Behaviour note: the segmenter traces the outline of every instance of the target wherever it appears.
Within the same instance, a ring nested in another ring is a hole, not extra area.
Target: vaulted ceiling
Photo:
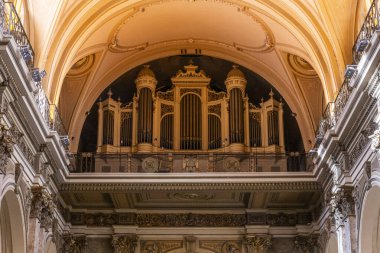
[[[43,82],[51,103],[58,104],[63,97],[70,110],[60,105],[60,110],[68,116],[67,123],[70,137],[79,137],[86,113],[105,88],[125,72],[147,62],[169,56],[183,54],[200,54],[224,59],[243,66],[262,76],[278,90],[296,114],[306,150],[312,146],[315,131],[324,106],[329,101],[333,100],[341,84],[345,65],[351,63],[351,48],[369,5],[369,0],[180,0],[135,0],[131,1],[119,0],[84,0],[80,1],[36,0],[25,2],[25,18],[26,26],[36,53],[36,65],[49,73]],[[71,149],[75,151],[78,145],[77,138],[72,141]]]

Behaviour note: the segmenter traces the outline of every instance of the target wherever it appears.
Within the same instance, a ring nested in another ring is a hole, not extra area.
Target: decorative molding
[[[196,239],[197,241],[196,237],[192,236],[187,236],[184,238],[185,244],[186,253],[196,253]]]
[[[40,221],[41,227],[47,229],[45,230],[51,229],[54,216],[54,209],[56,205],[55,204],[53,200],[53,198],[47,191],[44,187],[40,186],[35,186],[31,188],[31,192],[33,195],[31,202],[30,218],[36,218]]]
[[[258,213],[247,213],[247,225],[259,225],[282,226],[286,226],[305,225],[309,224],[313,221],[312,218],[312,214],[310,213],[296,213],[290,214],[280,213],[276,214]]]
[[[200,97],[201,95],[201,91],[202,93],[201,89],[193,88],[181,88],[180,91],[180,96],[184,96],[182,95],[189,93],[194,93],[199,95]],[[176,78],[178,78],[177,76]]]
[[[2,174],[6,174],[6,167],[12,155],[13,151],[14,144],[16,143],[16,139],[15,138],[11,133],[10,129],[8,128],[0,122],[0,171]]]
[[[148,241],[144,240],[140,242],[140,252],[143,253],[165,253],[178,249],[183,248],[183,241],[175,240],[166,240]]]
[[[125,17],[123,21],[118,24],[109,40],[108,47],[109,50],[114,53],[121,53],[145,50],[149,47],[164,45],[166,46],[171,45],[187,43],[192,44],[197,43],[204,44],[212,44],[222,46],[229,48],[233,48],[239,51],[256,52],[271,52],[275,46],[275,37],[269,26],[260,17],[256,15],[254,10],[249,7],[230,0],[219,0],[213,2],[218,3],[225,4],[236,7],[237,11],[251,18],[251,20],[260,26],[265,36],[265,40],[263,44],[255,47],[246,45],[236,42],[229,44],[212,40],[196,39],[192,38],[184,39],[169,40],[151,43],[147,42],[141,43],[136,45],[128,46],[120,44],[118,36],[123,26],[127,24],[132,19],[139,15],[142,15],[151,6],[165,3],[165,1],[157,0],[156,1],[147,3],[147,4],[136,7]],[[187,0],[175,0],[178,1],[189,1]],[[209,0],[202,0],[205,1]]]
[[[85,235],[79,235],[65,234],[67,235],[63,235],[63,253],[85,253],[87,245],[88,245],[87,238]]]
[[[300,235],[296,236],[294,241],[295,249],[297,253],[316,253],[319,247],[318,238],[317,236],[313,235]]]
[[[217,114],[215,115],[221,116],[221,104],[218,104],[214,105],[209,105],[208,108],[208,113]]]
[[[224,92],[217,92],[212,90],[208,90],[208,102],[221,100],[222,99],[226,97],[226,93]]]
[[[228,241],[208,240],[201,240],[203,241],[199,241],[199,246],[200,248],[209,250],[216,253],[240,253],[241,251],[241,241]]]
[[[243,244],[245,244],[246,245],[248,253],[266,253],[269,248],[270,248],[272,244],[271,240],[272,240],[271,236],[267,235],[259,235],[261,236],[253,235],[247,235],[244,237]]]
[[[92,191],[115,192],[136,191],[159,190],[173,191],[178,190],[238,190],[261,191],[322,191],[321,184],[318,182],[299,182],[293,181],[291,182],[278,182],[256,183],[195,183],[126,183],[71,183],[67,182],[61,184],[61,191],[65,192],[66,191],[72,192],[81,191]]]
[[[159,91],[156,93],[157,97],[164,100],[169,101],[174,101],[174,92],[173,90],[169,90],[165,92]]]
[[[162,103],[161,104],[161,117],[162,117],[167,114],[175,112],[174,111],[174,107],[173,105],[169,105]]]
[[[135,235],[113,235],[111,243],[114,249],[114,253],[134,253],[137,245],[138,237]]]
[[[212,214],[176,213],[155,214],[151,213],[97,213],[93,214],[89,213],[72,212],[69,216],[68,222],[75,226],[76,225],[85,225],[91,227],[109,227],[115,225],[127,225],[145,227],[238,227],[248,225],[288,226],[303,225],[309,225],[312,221],[312,214],[308,213],[286,214],[282,213],[274,214],[258,213],[236,214]]]

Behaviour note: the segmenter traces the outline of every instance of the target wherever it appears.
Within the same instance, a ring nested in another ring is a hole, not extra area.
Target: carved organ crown
[[[156,90],[157,81],[153,72],[145,65],[135,81],[137,93],[129,104],[124,104],[119,101],[112,99],[112,91],[108,92],[108,98],[99,103],[98,152],[138,152],[161,151],[180,151],[245,152],[259,151],[264,148],[266,152],[284,152],[283,109],[283,103],[274,99],[272,90],[267,101],[262,100],[258,108],[249,102],[246,92],[247,81],[243,73],[236,66],[228,73],[225,83],[227,92],[217,92],[211,89],[209,85],[211,80],[202,70],[198,71],[198,67],[190,63],[184,67],[185,71],[179,70],[175,76],[171,78],[173,86],[170,90],[164,92]]]

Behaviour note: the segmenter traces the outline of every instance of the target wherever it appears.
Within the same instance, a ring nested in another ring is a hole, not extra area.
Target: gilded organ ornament
[[[135,81],[137,92],[132,100],[128,105],[112,98],[113,94],[110,92],[106,100],[99,102],[98,145],[97,153],[162,152],[201,152],[205,151],[220,152],[256,152],[260,148],[268,153],[284,152],[283,109],[283,103],[275,99],[272,90],[267,101],[262,100],[259,107],[253,106],[246,93],[247,81],[243,72],[235,64],[226,77],[225,84],[226,92],[216,92],[210,88],[211,78],[206,75],[205,71],[199,69],[191,61],[183,70],[179,70],[175,76],[171,78],[172,88],[167,91],[156,91],[157,81],[154,73],[148,65],[143,66]],[[189,172],[197,171],[200,163],[195,156],[185,155],[182,162],[182,168]],[[223,163],[223,169],[227,171],[235,171],[239,169],[239,160],[226,159]],[[156,172],[159,166],[147,158],[142,164],[142,170],[152,172]]]

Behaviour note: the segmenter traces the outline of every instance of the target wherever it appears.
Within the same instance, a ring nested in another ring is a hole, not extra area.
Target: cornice
[[[179,190],[183,191],[192,190],[224,190],[228,191],[233,190],[262,191],[321,191],[322,188],[319,182],[279,182],[257,183],[184,183],[152,183],[148,182],[136,183],[69,183],[63,183],[60,188],[61,191],[99,191],[114,192],[137,191],[151,191],[160,190],[166,191]]]

